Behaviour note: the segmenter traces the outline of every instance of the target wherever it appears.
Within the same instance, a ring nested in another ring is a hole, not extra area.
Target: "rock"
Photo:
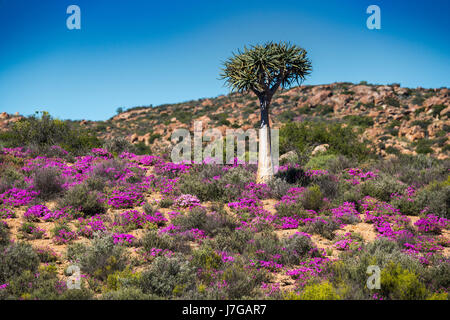
[[[290,151],[284,154],[279,157],[279,162],[281,163],[285,161],[289,162],[290,161],[294,161],[299,158],[298,157],[295,151]]]
[[[328,91],[323,91],[319,92],[310,98],[309,101],[311,104],[312,105],[318,105],[323,103],[326,99],[332,95],[332,92],[327,90]]]
[[[5,119],[9,119],[9,117],[10,117],[8,113],[4,112],[3,111],[0,115],[0,119],[3,119],[1,120]]]
[[[440,112],[440,116],[443,117],[446,115],[448,117],[450,113],[450,106],[448,106],[448,107],[444,109]]]
[[[408,140],[412,142],[423,138],[425,137],[424,133],[421,128],[422,127],[415,125],[417,126],[408,127],[404,127],[400,129],[403,131],[401,131]],[[400,132],[399,130],[399,134],[400,136]]]
[[[438,132],[439,132],[444,129],[443,128],[444,123],[441,121],[434,121],[428,126],[427,130],[430,138],[434,138]]]
[[[132,134],[130,138],[130,142],[133,143],[137,141],[138,141],[138,136],[135,132],[134,134]]]
[[[315,155],[319,153],[326,152],[328,150],[329,146],[328,144],[324,144],[316,146],[312,152],[312,155]]]

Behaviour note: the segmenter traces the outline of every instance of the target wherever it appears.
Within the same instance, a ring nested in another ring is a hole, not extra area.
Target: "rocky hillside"
[[[431,89],[417,88],[404,88],[397,84],[387,85],[373,85],[362,82],[359,84],[343,83],[309,86],[300,86],[278,92],[273,98],[271,108],[271,120],[273,127],[279,127],[286,122],[318,119],[342,122],[361,128],[363,132],[362,137],[373,142],[377,153],[383,156],[400,152],[410,154],[427,153],[441,159],[450,157],[450,149],[448,141],[450,124],[450,92],[448,88]],[[82,120],[81,124],[95,130],[101,138],[126,137],[130,142],[149,145],[153,151],[160,151],[170,146],[170,136],[174,129],[184,127],[192,130],[194,120],[202,121],[204,128],[219,128],[223,132],[228,128],[256,128],[259,122],[258,99],[252,94],[230,94],[216,97],[154,107],[137,107],[129,109],[106,121],[95,122]],[[5,121],[13,121],[18,118],[6,116]]]

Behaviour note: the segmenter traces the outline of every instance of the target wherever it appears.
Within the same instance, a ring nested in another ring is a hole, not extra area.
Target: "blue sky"
[[[179,102],[206,97],[211,97],[230,92],[219,78],[221,64],[233,51],[246,45],[272,41],[289,41],[306,49],[313,63],[313,72],[304,84],[320,84],[341,81],[380,83],[385,84],[396,82],[408,87],[449,87],[450,63],[450,18],[450,0],[419,1],[331,0],[327,1],[281,0],[276,1],[216,0],[201,1],[85,0],[0,0],[0,111],[28,115],[37,110],[46,110],[58,118],[104,120],[114,115],[116,108]],[[381,9],[381,30],[366,29],[366,7],[376,3]],[[67,6],[77,4],[81,10],[81,30],[68,30],[66,26]]]

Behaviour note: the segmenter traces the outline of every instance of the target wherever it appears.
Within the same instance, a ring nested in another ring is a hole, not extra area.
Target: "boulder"
[[[324,144],[316,146],[312,152],[312,154],[313,156],[320,153],[325,152],[328,150],[329,146],[328,144]]]

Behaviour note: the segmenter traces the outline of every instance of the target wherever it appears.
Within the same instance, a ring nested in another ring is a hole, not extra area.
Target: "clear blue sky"
[[[450,63],[450,0],[411,1],[339,0],[322,1],[286,0],[273,1],[219,0],[198,1],[84,0],[0,0],[0,111],[28,115],[37,110],[47,110],[59,118],[104,120],[112,116],[117,108],[179,102],[227,93],[228,89],[218,80],[221,64],[233,51],[247,44],[285,40],[304,47],[308,51],[313,64],[313,73],[304,84],[317,84],[345,81],[357,82],[364,80],[374,83],[396,83],[409,87],[449,87]],[[366,9],[371,3],[381,7],[381,30],[366,29]],[[81,30],[68,30],[66,26],[67,6],[75,4],[81,8]]]

